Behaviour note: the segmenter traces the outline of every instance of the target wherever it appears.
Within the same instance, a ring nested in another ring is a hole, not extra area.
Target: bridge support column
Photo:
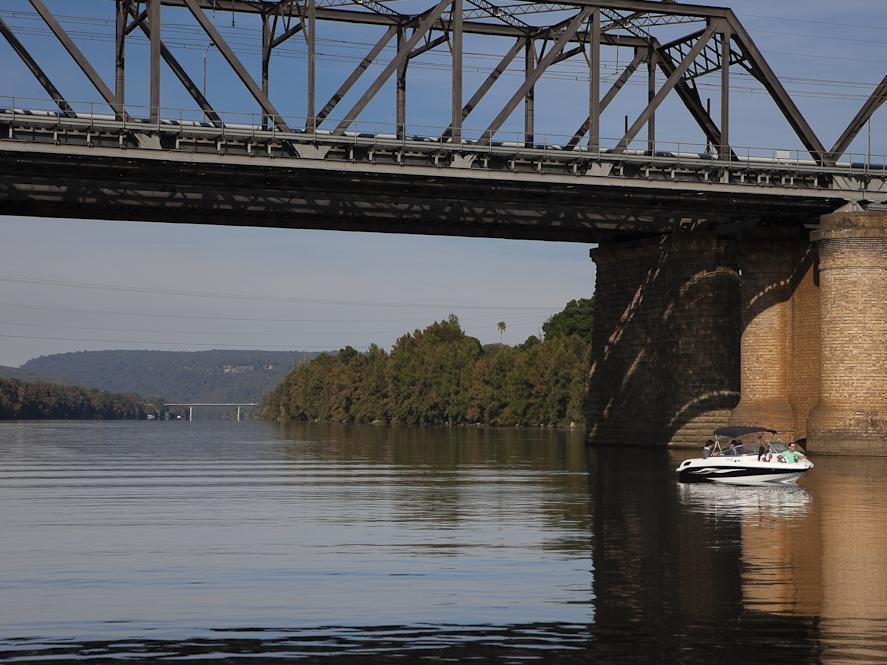
[[[730,240],[709,233],[681,232],[660,238],[601,245],[590,253],[597,267],[593,337],[593,355],[587,411],[589,444],[700,446],[716,426],[725,425],[738,398],[739,378],[739,278]]]
[[[741,282],[741,399],[731,415],[731,424],[756,425],[776,429],[785,440],[796,440],[796,425],[791,399],[791,378],[793,366],[793,295],[798,285],[810,270],[813,258],[805,232],[792,230],[770,229],[744,236],[740,254]]]
[[[887,213],[846,212],[821,217],[820,230],[812,234],[812,239],[818,243],[821,296],[821,396],[808,421],[808,448],[818,454],[844,454],[887,455]]]

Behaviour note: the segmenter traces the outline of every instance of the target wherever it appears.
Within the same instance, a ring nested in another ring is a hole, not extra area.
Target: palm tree
[[[500,333],[500,342],[504,344],[504,333],[506,330],[506,324],[503,320],[497,323],[497,328]]]

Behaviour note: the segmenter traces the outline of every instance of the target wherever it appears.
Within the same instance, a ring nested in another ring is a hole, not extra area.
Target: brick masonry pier
[[[887,455],[887,213],[839,213],[823,216],[819,230],[811,235],[818,246],[821,299],[821,390],[819,402],[810,413],[808,425],[808,441],[810,450],[825,454],[862,454]]]
[[[778,430],[783,437],[794,440],[796,426],[790,395],[791,367],[794,363],[792,344],[792,294],[809,267],[808,233],[801,230],[768,230],[747,234],[737,243],[741,273],[741,334],[740,353],[741,375],[741,397],[731,416],[731,424],[764,424]]]
[[[588,407],[589,439],[591,443],[647,445],[697,445],[717,426],[726,424],[739,395],[739,275],[731,242],[714,234],[686,232],[650,239],[602,245],[590,253],[597,266],[593,336],[593,360]]]
[[[822,454],[887,455],[887,212],[839,212],[822,218],[819,230],[760,228],[735,238],[697,231],[603,245],[591,251],[597,270],[593,358],[588,405],[589,443],[601,445],[663,445],[698,448],[718,424],[760,425],[777,429],[784,440],[805,440],[808,450]]]

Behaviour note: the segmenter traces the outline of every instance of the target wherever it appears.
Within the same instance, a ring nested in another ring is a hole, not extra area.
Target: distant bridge
[[[237,407],[236,418],[237,422],[241,420],[241,407],[254,407],[259,405],[256,403],[195,403],[167,403],[163,404],[163,407],[188,407],[188,419],[189,421],[193,420],[193,411],[194,407]]]

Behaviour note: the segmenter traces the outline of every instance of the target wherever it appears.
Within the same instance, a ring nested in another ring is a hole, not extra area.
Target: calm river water
[[[310,663],[438,662],[442,661],[578,663],[887,663],[887,460],[819,458],[801,487],[764,488],[679,485],[672,470],[688,453],[584,448],[582,433],[516,430],[431,429],[197,422],[187,423],[0,423],[0,662],[192,660],[239,663],[278,659]]]

